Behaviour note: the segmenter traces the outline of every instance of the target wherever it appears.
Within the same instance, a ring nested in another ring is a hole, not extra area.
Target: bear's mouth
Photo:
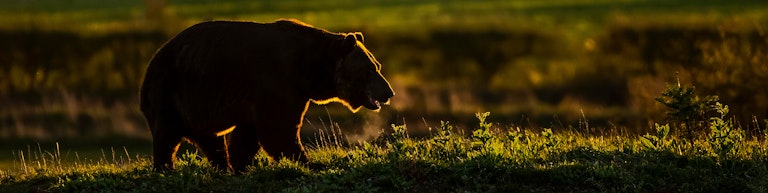
[[[381,108],[381,103],[377,100],[372,97],[373,96],[367,95],[367,103],[362,106],[364,106],[369,109],[372,110],[377,110]]]
[[[371,110],[376,110],[380,109],[382,104],[388,104],[389,100],[389,97],[382,97],[377,99],[369,93],[370,94],[366,94],[366,98],[367,98],[366,102],[363,106]]]

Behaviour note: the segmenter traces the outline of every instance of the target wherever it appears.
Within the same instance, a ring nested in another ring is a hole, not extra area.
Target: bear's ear
[[[341,51],[346,54],[347,53],[351,52],[354,47],[357,43],[357,40],[356,40],[354,35],[346,35],[343,39],[341,43]]]
[[[361,41],[359,42],[364,43],[364,38],[362,33],[360,32],[355,32],[354,35],[357,41]]]
[[[348,54],[353,50],[356,45],[357,40],[356,40],[354,35],[348,34],[345,35],[335,40],[334,41],[330,51],[335,57],[342,57]]]

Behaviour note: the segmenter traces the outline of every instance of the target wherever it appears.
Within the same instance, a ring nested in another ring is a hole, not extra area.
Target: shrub
[[[691,139],[704,131],[708,126],[709,117],[716,111],[714,106],[719,100],[718,96],[711,96],[699,97],[694,93],[695,87],[682,87],[679,83],[676,85],[668,85],[666,89],[663,91],[661,96],[655,99],[670,109],[666,114],[668,121],[673,123],[675,129],[687,139]]]

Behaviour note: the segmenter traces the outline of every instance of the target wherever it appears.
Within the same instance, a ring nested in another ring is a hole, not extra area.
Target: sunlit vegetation
[[[633,0],[463,1],[441,0],[306,1],[212,0],[118,1],[90,0],[0,0],[0,192],[52,191],[151,192],[420,192],[768,192],[768,155],[766,148],[768,114],[768,4],[761,0],[737,0],[731,1]],[[213,169],[195,149],[187,147],[176,171],[161,173],[152,172],[148,156],[149,134],[137,109],[137,90],[147,63],[158,47],[180,30],[204,20],[247,20],[267,23],[278,18],[295,18],[332,31],[362,31],[366,36],[366,45],[384,65],[383,70],[398,95],[378,114],[367,112],[352,114],[339,105],[310,108],[303,133],[312,162],[329,166],[316,172],[289,161],[273,162],[263,155],[256,156],[253,169],[241,176]]]
[[[723,119],[728,113],[728,107],[719,103],[714,108],[718,113],[707,124],[711,129],[708,134],[689,139],[669,131],[682,128],[656,124],[654,132],[640,137],[626,136],[591,136],[572,131],[555,132],[548,128],[510,128],[487,122],[490,113],[476,113],[477,124],[471,133],[463,133],[446,120],[433,127],[428,137],[414,138],[409,136],[407,125],[391,125],[386,134],[372,141],[351,144],[339,142],[337,135],[321,135],[309,151],[311,162],[324,165],[326,169],[310,170],[305,166],[286,160],[272,161],[264,154],[256,156],[248,172],[238,175],[214,169],[205,158],[195,152],[188,152],[180,156],[176,170],[167,172],[153,172],[146,157],[132,157],[128,151],[113,150],[101,157],[98,162],[76,162],[72,165],[62,166],[58,145],[52,150],[20,151],[16,169],[0,172],[0,188],[5,191],[88,192],[334,192],[342,191],[361,192],[620,192],[762,192],[768,189],[768,150],[763,139],[745,134],[742,129]]]

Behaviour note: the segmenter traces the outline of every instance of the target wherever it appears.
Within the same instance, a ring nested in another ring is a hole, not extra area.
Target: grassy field
[[[10,171],[24,167],[24,163],[39,166],[51,164],[67,166],[71,166],[75,164],[87,164],[106,163],[113,162],[151,155],[151,140],[141,139],[135,139],[120,137],[113,137],[111,138],[102,138],[71,140],[63,140],[55,142],[49,142],[41,140],[26,139],[4,140],[0,145],[0,170]],[[35,162],[26,162],[33,160]]]
[[[477,125],[469,132],[456,128],[448,120],[429,127],[429,136],[419,138],[410,137],[407,125],[392,125],[374,140],[353,142],[347,141],[340,129],[323,130],[322,134],[306,141],[311,164],[326,166],[321,169],[310,170],[303,165],[287,160],[272,160],[262,152],[253,159],[253,165],[243,175],[214,169],[205,158],[187,145],[178,156],[176,170],[164,172],[154,172],[146,154],[111,148],[107,151],[101,150],[97,160],[81,159],[75,151],[76,160],[63,154],[58,142],[53,149],[40,147],[14,151],[14,168],[0,171],[0,189],[4,192],[337,192],[341,191],[352,192],[764,192],[768,191],[768,130],[763,130],[759,135],[747,133],[730,118],[728,106],[722,104],[713,96],[697,96],[690,87],[670,86],[662,94],[658,101],[669,106],[668,123],[654,125],[654,132],[643,135],[599,135],[577,132],[575,128],[555,132],[550,128],[525,128],[500,126],[489,121],[491,113],[475,113]]]
[[[0,170],[0,189],[4,192],[337,192],[341,191],[350,192],[763,192],[768,191],[768,152],[764,141],[744,137],[737,128],[725,135],[718,135],[715,129],[707,136],[689,140],[669,135],[669,126],[657,126],[657,132],[640,137],[620,136],[595,137],[567,131],[554,133],[549,129],[502,128],[486,122],[488,114],[477,113],[478,124],[471,134],[459,133],[447,121],[435,127],[430,137],[417,139],[409,137],[406,125],[392,125],[387,134],[373,141],[349,146],[327,140],[309,149],[311,162],[326,165],[326,169],[312,171],[297,163],[284,160],[276,163],[263,154],[254,159],[254,166],[245,174],[237,175],[213,169],[205,159],[193,151],[180,154],[176,170],[162,173],[152,171],[149,158],[128,156],[120,150],[116,151],[118,156],[106,154],[105,159],[97,163],[80,162],[67,166],[59,163],[59,152],[53,151],[47,165],[40,165],[41,158],[24,160],[24,166],[9,170]],[[734,139],[731,144],[720,139]],[[728,127],[733,125],[719,124]]]

